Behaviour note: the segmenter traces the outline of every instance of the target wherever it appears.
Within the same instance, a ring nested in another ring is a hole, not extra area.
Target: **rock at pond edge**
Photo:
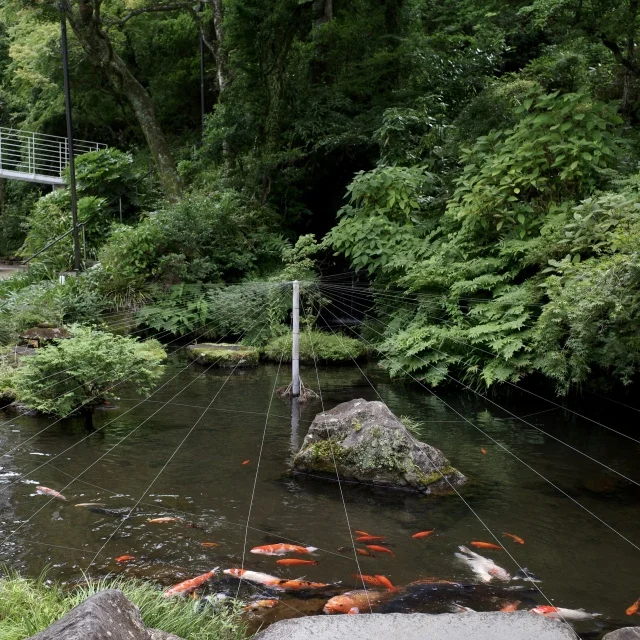
[[[187,356],[192,360],[195,360],[203,364],[211,365],[222,368],[231,367],[253,367],[258,365],[259,355],[259,350],[254,347],[243,345],[220,343],[199,343],[201,344],[189,345],[186,349]]]
[[[446,492],[466,481],[465,476],[453,467],[441,451],[414,438],[398,418],[381,402],[356,399],[338,405],[332,409],[317,415],[311,425],[300,450],[293,459],[293,472],[311,474],[335,480],[334,458],[341,479],[382,487],[425,493]]]

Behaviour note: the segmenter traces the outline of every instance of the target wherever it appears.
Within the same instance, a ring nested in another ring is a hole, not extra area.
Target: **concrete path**
[[[12,275],[17,271],[20,271],[24,269],[24,267],[17,265],[13,265],[5,263],[0,263],[0,279],[8,278]]]
[[[312,616],[281,621],[272,625],[265,631],[255,636],[254,640],[432,640],[577,640],[577,636],[570,627],[563,623],[547,619],[529,612],[505,613],[490,613],[448,614],[433,615],[423,614],[377,614]]]

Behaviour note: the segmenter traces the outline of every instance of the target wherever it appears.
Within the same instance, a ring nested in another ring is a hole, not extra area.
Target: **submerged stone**
[[[300,450],[293,459],[293,473],[305,473],[335,479],[336,466],[341,479],[377,486],[425,493],[449,491],[466,480],[465,476],[452,467],[441,451],[416,439],[384,403],[376,401],[369,402],[362,399],[357,399],[338,405],[330,410],[317,415],[311,425]]]
[[[212,365],[223,368],[228,367],[250,367],[257,366],[259,358],[259,349],[244,345],[220,343],[200,343],[202,344],[189,345],[186,350],[188,357],[203,364]]]

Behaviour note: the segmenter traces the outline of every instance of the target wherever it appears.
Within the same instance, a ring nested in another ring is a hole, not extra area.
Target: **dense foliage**
[[[72,286],[56,284],[57,271],[72,265],[70,236],[34,260],[38,275],[8,286],[0,307],[0,340],[10,343],[27,324],[44,320],[87,322],[109,308],[129,309],[141,327],[178,334],[232,335],[260,345],[284,343],[291,309],[286,297],[276,300],[276,288],[247,283],[307,280],[350,269],[381,293],[342,308],[341,289],[333,289],[331,313],[369,316],[364,334],[392,375],[416,377],[437,384],[456,379],[480,388],[542,374],[562,393],[585,384],[629,383],[635,379],[639,359],[637,219],[640,211],[637,142],[640,117],[640,64],[637,58],[639,6],[635,0],[465,0],[206,0],[200,12],[188,3],[106,0],[99,5],[69,0],[61,5],[69,22],[74,116],[78,136],[108,143],[114,148],[78,159],[80,218],[86,225],[86,262],[101,262]],[[64,135],[57,13],[46,3],[8,0],[0,10],[0,114],[5,124]],[[69,193],[0,181],[0,253],[30,255],[70,228]],[[199,113],[199,34],[205,44],[205,123]],[[314,313],[327,316],[326,300],[315,294]],[[250,323],[261,316],[263,331]]]
[[[163,372],[162,362],[167,357],[160,343],[154,340],[140,342],[132,338],[119,336],[87,328],[71,326],[72,336],[40,349],[23,363],[14,376],[13,385],[19,401],[40,412],[60,417],[66,417],[77,412],[89,417],[95,408],[109,398],[115,397],[124,385],[140,393],[147,391]]]

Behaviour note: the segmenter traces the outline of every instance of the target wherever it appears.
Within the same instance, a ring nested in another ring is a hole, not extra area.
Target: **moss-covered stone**
[[[203,364],[212,365],[223,368],[230,367],[250,367],[257,366],[259,358],[259,350],[253,347],[242,345],[219,343],[202,343],[188,346],[186,350],[188,357]]]
[[[435,491],[447,490],[465,481],[464,476],[454,468],[439,450],[417,440],[383,403],[356,400],[340,405],[315,417],[302,447],[293,460],[294,471],[335,478],[336,469],[341,478],[358,481],[362,483],[428,493]]]

